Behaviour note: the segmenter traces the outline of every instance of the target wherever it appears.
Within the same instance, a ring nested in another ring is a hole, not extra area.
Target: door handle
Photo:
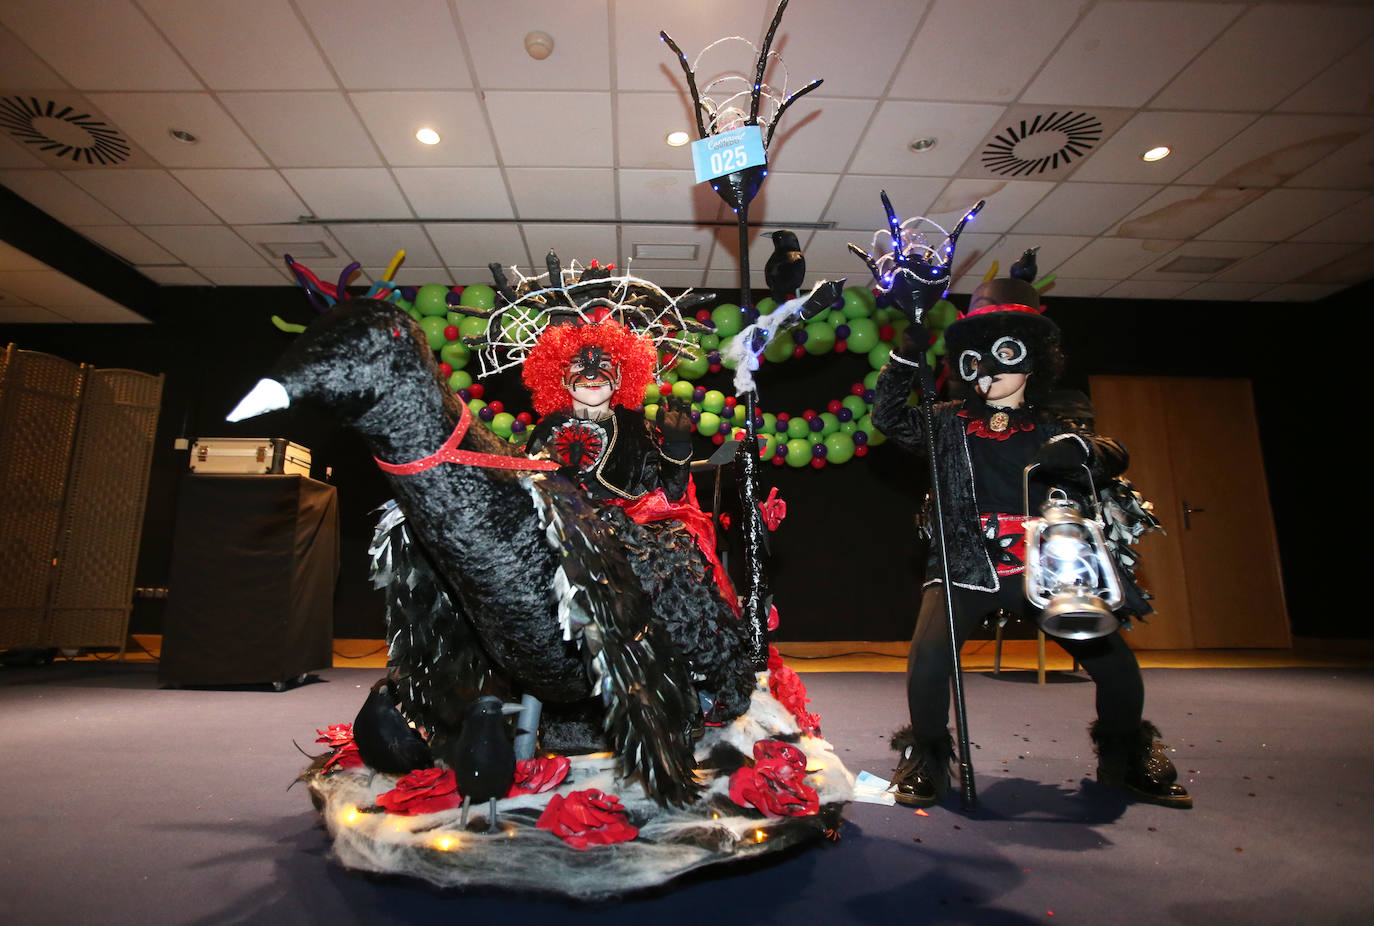
[[[1183,499],[1182,506],[1186,531],[1191,529],[1191,515],[1195,513],[1204,513],[1206,509],[1190,507],[1187,501]]]

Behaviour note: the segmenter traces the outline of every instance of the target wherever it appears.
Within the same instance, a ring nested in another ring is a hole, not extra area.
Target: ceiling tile
[[[715,233],[717,244],[710,258],[709,269],[713,271],[732,269],[736,271],[734,286],[738,289],[739,283],[738,273],[739,267],[739,241],[737,232],[732,229],[717,229]],[[764,269],[766,261],[774,253],[774,242],[763,232],[767,230],[751,228],[749,234],[750,285],[761,288],[765,287]]]
[[[0,183],[52,217],[69,226],[90,224],[111,225],[124,223],[121,218],[72,182],[63,174],[49,170],[1,170]]]
[[[1263,189],[1241,189],[1214,187],[1170,186],[1144,203],[1127,217],[1115,231],[1115,236],[1134,238],[1191,238],[1263,195]]]
[[[197,78],[133,3],[128,0],[64,0],[60,4],[42,0],[8,0],[0,6],[0,22],[21,36],[29,47],[74,87],[86,90],[198,90],[203,88]]]
[[[737,299],[739,292],[739,280],[737,268],[733,267],[733,260],[731,260],[731,269],[715,269],[706,271],[704,278],[700,284],[699,288],[716,292],[719,299],[723,301]],[[761,279],[755,282],[761,286]]]
[[[768,159],[771,167],[788,171],[839,172],[848,164],[875,108],[872,100],[840,100],[808,96],[801,99],[784,114],[768,149]]]
[[[145,169],[111,170],[93,169],[67,172],[68,177],[130,224],[183,224],[188,225],[215,222],[215,216],[169,173],[163,170]]]
[[[666,144],[666,136],[673,131],[685,131],[695,141],[697,134],[689,97],[684,93],[621,93],[615,95],[618,166],[667,170],[688,168],[693,164],[689,147],[672,147]]]
[[[1219,38],[1188,64],[1150,104],[1155,107],[1166,108],[1256,112],[1269,110],[1323,70],[1331,60],[1347,52],[1374,28],[1374,14],[1370,10],[1329,6],[1316,13],[1312,8],[1295,5],[1266,4],[1249,8]],[[1249,67],[1256,60],[1265,62],[1262,68]],[[1246,79],[1235,79],[1243,72]]]
[[[205,286],[210,285],[208,279],[190,268],[182,267],[165,267],[152,266],[139,268],[139,272],[149,279],[161,286]]]
[[[798,173],[787,171],[771,171],[749,208],[750,223],[765,223],[773,227],[785,227],[798,223],[814,223],[819,221],[834,191],[838,178],[836,174]]]
[[[5,292],[0,292],[0,324],[59,324],[70,323],[72,320],[49,309],[29,304],[12,303],[6,296]]]
[[[1343,208],[1328,218],[1295,235],[1294,240],[1301,241],[1338,243],[1345,242],[1374,243],[1374,196],[1367,196],[1357,200],[1351,197]]]
[[[930,8],[911,47],[900,66],[890,92],[890,97],[961,102],[1009,102],[1015,99],[1076,20],[1083,5],[1079,0],[1040,0],[1030,15],[1023,0],[938,0]],[[975,49],[1015,48],[1016,54],[978,54]],[[908,16],[913,22],[921,11],[916,5]]]
[[[152,324],[151,320],[120,305],[112,304],[108,305],[62,306],[52,306],[53,311],[64,315],[76,322],[86,324]]]
[[[1050,57],[1021,97],[1026,102],[1062,105],[1138,107],[1148,102],[1179,68],[1188,63],[1243,11],[1237,6],[1197,2],[1134,2],[1094,4]]]
[[[968,229],[984,234],[1007,231],[1055,187],[1054,183],[1022,180],[981,180],[961,179],[949,183],[939,198],[928,208],[928,218],[935,220],[948,229],[952,228],[966,212],[982,199],[986,205],[971,222]]]
[[[795,4],[789,7],[783,20],[773,49],[781,54],[789,76],[785,89],[790,94],[817,77],[824,81],[821,90],[826,96],[875,97],[882,93],[904,52],[921,18],[926,0],[848,0],[844,3]],[[783,86],[774,64],[765,76],[767,81],[782,90]],[[836,47],[864,49],[861,55],[836,55]]]
[[[379,168],[330,168],[326,169],[290,169],[280,172],[306,203],[310,214],[324,219],[378,219],[413,218],[412,213],[390,173]]]
[[[139,0],[143,9],[212,90],[334,89],[337,85],[314,42],[287,0],[236,0],[232,3],[215,4],[191,0]]]
[[[1101,295],[1111,299],[1133,299],[1166,300],[1175,298],[1194,285],[1193,281],[1181,280],[1137,280],[1133,279],[1120,282],[1106,289]]]
[[[610,97],[607,93],[565,92],[489,91],[484,96],[502,162],[509,166],[568,166],[603,167],[611,165],[614,157]]]
[[[1339,285],[1332,285],[1297,283],[1289,283],[1273,287],[1256,297],[1253,301],[1268,302],[1310,303],[1329,297],[1340,291],[1343,287]]]
[[[1272,247],[1218,274],[1216,279],[1223,281],[1276,283],[1284,283],[1296,280],[1305,274],[1324,266],[1358,249],[1358,245],[1335,245],[1312,243],[1286,242]]]
[[[1016,224],[1015,231],[1024,234],[1095,235],[1103,233],[1148,198],[1163,188],[1157,185],[1114,183],[1060,183]]]
[[[452,267],[467,266],[484,267],[493,261],[506,266],[513,264],[527,266],[530,258],[518,226],[514,224],[495,224],[461,223],[457,224],[432,224],[424,226],[444,265]]]
[[[222,226],[163,226],[149,225],[142,229],[155,241],[189,266],[208,272],[208,268],[240,267],[262,267],[266,262],[264,257],[231,230]]]
[[[986,270],[978,271],[979,266],[990,267],[1004,251],[1007,255],[998,265],[1006,264],[1017,256],[1001,244],[1006,235],[965,233],[959,238],[954,258],[954,265],[951,276],[950,291],[957,293],[967,293],[981,283]]]
[[[264,92],[220,93],[219,99],[276,167],[351,167],[380,166],[383,160],[344,93],[328,91]]]
[[[406,258],[401,267],[437,267],[443,264],[425,234],[423,227],[417,224],[396,223],[373,225],[365,224],[330,226],[329,230],[346,250],[351,259],[361,262],[367,272],[375,278],[380,278],[398,251],[406,251]]]
[[[837,228],[855,231],[869,231],[886,227],[886,220],[879,193],[886,192],[894,206],[903,216],[923,214],[948,184],[944,178],[921,178],[846,174],[839,182],[831,202],[824,215],[825,220],[834,222]]]
[[[1161,281],[1174,280],[1201,281],[1211,278],[1231,264],[1215,269],[1196,272],[1186,272],[1162,269],[1173,266],[1181,258],[1211,258],[1221,260],[1238,260],[1250,257],[1269,248],[1265,242],[1189,241],[1134,275],[1132,279]]]
[[[610,84],[609,20],[606,0],[567,0],[553,5],[545,0],[503,0],[501,4],[473,3],[459,5],[456,11],[474,63],[479,85],[486,89],[512,89],[609,90]],[[553,53],[543,60],[535,60],[525,51],[525,34],[535,30],[546,32],[554,41]]]
[[[982,236],[963,235],[956,253],[956,265],[963,273],[957,280],[956,292],[969,292],[984,279],[996,264],[996,276],[1007,277],[1012,264],[1019,259],[1026,249],[1037,248],[1037,280],[1056,273],[1075,254],[1094,239],[1088,237],[1010,234],[1001,236],[994,244],[986,248],[975,262],[967,263],[974,245]]]
[[[9,293],[28,303],[55,308],[78,306],[104,306],[117,305],[113,301],[61,272],[45,266],[39,269],[0,270],[0,291]]]
[[[1057,268],[1058,276],[1069,278],[1120,280],[1131,276],[1164,255],[1174,251],[1181,242],[1170,240],[1148,239],[1098,238],[1081,249]]]
[[[241,238],[255,247],[268,262],[286,267],[281,252],[291,253],[293,249],[297,251],[294,257],[323,279],[332,279],[350,262],[342,245],[332,237],[327,228],[319,225],[247,224],[235,226],[233,230]],[[328,257],[302,257],[303,246],[311,246],[322,245],[334,256]],[[268,243],[274,246],[275,254],[264,248]]]
[[[1096,147],[1129,119],[1132,111],[1105,107],[1081,108],[1018,104],[1007,108],[998,121],[973,147],[967,159],[957,170],[958,176],[969,178],[995,177],[1012,179],[1061,180],[1073,177],[1080,168],[1096,156]]]
[[[138,265],[153,264],[176,264],[180,261],[139,231],[129,226],[75,226],[73,229],[130,264]]]
[[[1002,105],[933,103],[888,101],[881,104],[860,143],[859,150],[849,169],[857,173],[948,177],[953,175],[977,148],[982,139],[996,126],[1006,111]],[[935,147],[919,153],[911,151],[908,146],[915,138],[936,138]]]
[[[615,173],[608,169],[569,169],[513,168],[506,171],[518,216],[528,220],[555,219],[579,219],[585,221],[603,221],[615,218]]]
[[[35,271],[48,269],[49,266],[21,249],[0,240],[0,271]]]
[[[1303,171],[1293,176],[1285,185],[1295,187],[1331,187],[1341,189],[1365,191],[1374,189],[1374,132],[1369,132],[1360,138],[1340,148]]]
[[[265,169],[251,170],[175,170],[172,174],[228,224],[263,224],[293,222],[309,210],[295,194],[277,171]]]
[[[670,270],[705,269],[715,237],[709,229],[674,226],[654,226],[632,225],[624,228],[619,262],[622,267],[628,265],[634,254],[634,245],[687,245],[696,247],[696,258],[686,260],[655,258],[641,258],[632,260],[637,272],[650,272],[657,273],[659,269]]]
[[[543,272],[545,268],[544,259],[550,249],[555,251],[563,267],[568,269],[575,260],[585,268],[593,259],[602,264],[615,263],[619,266],[617,259],[618,250],[617,231],[615,225],[536,224],[525,223],[523,227],[531,258],[535,262],[533,268]],[[530,273],[529,269],[522,268],[523,272]]]
[[[1374,245],[1366,245],[1339,257],[1306,273],[1296,281],[1329,284],[1337,284],[1344,287],[1361,283],[1374,277]]]
[[[1271,114],[1262,117],[1213,154],[1178,179],[1183,183],[1246,187],[1279,185],[1325,157],[1354,141],[1371,129],[1371,120],[1364,118],[1312,115]]]
[[[231,267],[227,268],[213,267],[206,267],[203,272],[215,286],[280,286],[293,282],[285,268],[272,267]]]
[[[1156,183],[1171,182],[1254,122],[1255,116],[1249,114],[1148,111],[1138,113],[1100,145],[1072,174],[1070,181]],[[1173,151],[1168,157],[1154,162],[1144,162],[1141,155],[1158,145],[1168,145]]]
[[[760,42],[772,10],[761,3],[736,0],[696,0],[689,4],[617,3],[614,24],[614,44],[617,86],[623,90],[673,91],[686,82],[676,55],[659,38],[660,31],[665,31],[678,44],[690,63],[695,62],[707,45],[727,36],[742,36],[756,44]],[[703,88],[720,70],[753,71],[756,54],[741,43],[728,41],[700,60],[699,86]]]
[[[622,169],[616,172],[619,188],[621,217],[632,220],[713,222],[722,214],[729,214],[718,195],[706,184],[697,184],[691,171],[675,170],[671,171]]]
[[[513,217],[514,213],[501,171],[493,167],[483,168],[396,168],[393,172],[415,213],[422,218],[444,219],[475,218],[496,219]]]
[[[798,234],[803,246],[807,272],[803,287],[808,288],[819,279],[831,279],[844,276],[854,285],[866,285],[871,278],[868,270],[861,260],[848,251],[847,244],[852,242],[865,249],[870,249],[870,234],[845,230],[819,230],[809,234]],[[734,265],[733,255],[737,248],[731,247],[730,266]],[[765,262],[771,251],[761,248]]]
[[[162,165],[168,167],[252,167],[267,166],[263,157],[214,98],[208,93],[102,93],[90,95],[91,101],[101,108],[128,138],[134,141]],[[191,144],[177,140],[170,133],[174,128],[197,136],[198,142]]]
[[[387,163],[394,166],[476,166],[497,164],[496,156],[477,95],[470,91],[449,92],[395,92],[351,93],[350,97]],[[441,136],[441,143],[434,145],[421,144],[414,136],[421,127],[431,128]]]
[[[1248,301],[1271,288],[1270,284],[1215,281],[1208,281],[1199,284],[1183,292],[1182,297],[1191,300],[1224,301]]]
[[[468,65],[446,0],[409,0],[403,3],[389,3],[380,11],[375,0],[295,0],[309,27],[344,87],[353,90],[450,89],[471,87]],[[482,4],[484,8],[504,10],[507,4],[496,6]]]
[[[1276,189],[1268,191],[1262,196],[1198,235],[1205,240],[1282,241],[1304,230],[1335,213],[1350,201],[1350,196],[1345,191]]]
[[[19,141],[0,136],[0,170],[4,170],[16,168],[40,168],[46,166],[45,162],[36,157],[26,149]]]
[[[67,89],[68,84],[7,29],[0,26],[0,87],[13,88],[47,89],[52,90]],[[0,9],[0,22],[4,21],[5,13]]]
[[[52,91],[41,93],[15,93],[0,100],[0,126],[43,164],[64,169],[154,167],[158,164],[110,118],[98,109],[86,96],[68,91]]]
[[[1042,302],[1046,307],[1047,314],[1053,317],[1054,311],[1052,299],[1057,298],[1099,298],[1105,291],[1118,282],[1117,280],[1078,278],[1059,276],[1053,282],[1042,294]]]
[[[442,266],[429,266],[418,264],[405,264],[397,271],[392,280],[397,286],[421,286],[431,284],[455,285],[456,282],[447,268]],[[380,264],[374,267],[364,267],[365,271],[376,277],[382,276],[386,268]]]
[[[1366,39],[1361,46],[1329,67],[1277,107],[1278,111],[1365,114],[1374,113],[1374,101],[1369,94],[1352,93],[1350,89],[1368,84],[1369,62],[1374,56],[1374,39]]]

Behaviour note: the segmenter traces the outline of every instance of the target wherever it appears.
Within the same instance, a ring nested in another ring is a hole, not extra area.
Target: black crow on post
[[[797,235],[789,230],[781,229],[768,234],[774,245],[774,251],[765,264],[764,273],[771,297],[780,304],[795,296],[799,291],[805,275],[806,264]]]

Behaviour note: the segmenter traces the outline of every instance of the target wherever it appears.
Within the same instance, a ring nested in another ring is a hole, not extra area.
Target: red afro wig
[[[620,382],[610,401],[613,406],[638,404],[642,400],[646,387],[652,382],[657,354],[652,342],[616,321],[608,320],[584,325],[561,324],[548,327],[530,351],[523,365],[522,378],[531,395],[534,408],[541,415],[572,408],[572,400],[564,384],[565,372],[570,361],[583,346],[596,345],[612,357],[619,371]]]

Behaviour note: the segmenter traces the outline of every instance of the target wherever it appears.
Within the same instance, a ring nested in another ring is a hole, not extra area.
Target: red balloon
[[[837,339],[834,345],[834,352],[844,353],[847,349],[847,341],[842,339]]]
[[[826,463],[826,459],[822,457],[813,457],[810,463],[811,467],[819,470],[825,467]]]
[[[485,390],[483,385],[479,383],[474,383],[468,388],[472,398],[479,399],[483,396]]]
[[[827,405],[827,410],[829,413],[836,414],[840,411],[843,406],[840,400],[831,400]]]
[[[504,411],[504,407],[502,402],[498,400],[491,401],[488,407],[492,410],[493,414],[498,414]]]
[[[447,378],[451,376],[453,372],[452,366],[446,362],[441,362],[438,366],[439,371],[443,377]]]
[[[861,457],[865,456],[868,452],[868,446],[859,444],[855,446],[853,454],[854,456]]]
[[[659,395],[666,396],[672,394],[672,384],[665,382],[659,384]]]
[[[806,352],[804,347],[800,344],[793,348],[792,357],[799,359],[805,356]]]
[[[445,340],[454,341],[458,340],[460,336],[460,332],[458,327],[454,325],[445,326],[444,333]]]

